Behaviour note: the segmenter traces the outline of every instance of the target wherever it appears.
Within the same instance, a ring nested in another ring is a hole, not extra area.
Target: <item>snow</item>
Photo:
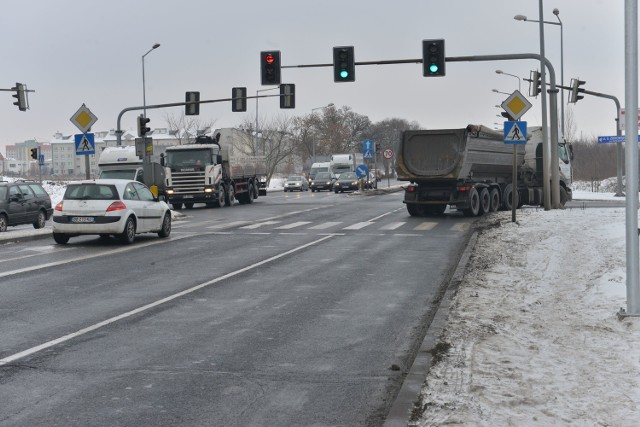
[[[626,290],[625,207],[553,210],[531,209],[518,210],[516,223],[511,222],[511,212],[501,212],[485,218],[463,280],[454,298],[446,327],[440,339],[441,358],[428,373],[411,426],[455,425],[490,426],[566,425],[593,426],[638,426],[640,422],[640,317],[618,318],[619,309],[627,307]],[[574,200],[613,199],[613,193],[604,194],[579,191],[574,193]]]

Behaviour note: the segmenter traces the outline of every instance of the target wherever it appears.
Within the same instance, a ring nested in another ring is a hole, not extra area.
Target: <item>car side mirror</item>
[[[9,200],[13,202],[17,202],[21,200],[21,195],[17,194],[19,195],[11,195]]]
[[[166,154],[162,153],[160,155],[160,162],[161,166],[165,167],[165,155]]]

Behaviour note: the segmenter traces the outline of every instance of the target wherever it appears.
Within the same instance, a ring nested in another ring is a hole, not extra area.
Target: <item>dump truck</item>
[[[208,136],[198,136],[194,143],[167,147],[161,161],[165,169],[165,187],[166,199],[177,211],[185,207],[190,210],[195,203],[204,203],[209,207],[218,207],[231,206],[237,201],[241,204],[250,204],[261,195],[266,195],[266,165],[264,157],[260,156],[229,157],[228,149],[223,149],[219,143],[219,139]]]
[[[517,207],[524,205],[543,205],[543,148],[542,128],[536,127],[528,129],[528,140],[526,144],[504,144],[504,134],[481,125],[470,125],[461,129],[425,130],[405,131],[400,142],[396,163],[397,180],[410,182],[404,188],[404,201],[411,216],[422,216],[444,213],[447,205],[469,216],[475,216],[501,209],[512,210],[514,148],[517,163],[516,196]],[[564,141],[556,147],[559,158],[560,201],[563,206],[571,197],[571,148]]]

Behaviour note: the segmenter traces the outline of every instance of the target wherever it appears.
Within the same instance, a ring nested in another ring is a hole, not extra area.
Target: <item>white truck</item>
[[[335,154],[331,155],[330,160],[330,164],[331,170],[338,178],[341,173],[346,172],[355,172],[357,165],[363,164],[364,158],[362,153],[352,153],[348,154]]]
[[[331,163],[329,162],[316,162],[311,165],[311,168],[309,174],[309,180],[312,181],[314,180],[317,173],[320,172],[330,172],[331,170]]]
[[[143,160],[137,155],[135,146],[118,146],[114,147],[105,147],[100,154],[98,162],[99,176],[100,179],[125,179],[136,180],[145,184],[158,196],[164,197],[164,181],[165,183],[164,168],[152,157],[150,165],[150,176],[146,180],[144,175]]]
[[[208,136],[198,136],[194,144],[189,144],[167,147],[161,162],[165,169],[165,189],[167,201],[172,204],[173,208],[179,210],[184,206],[188,209],[192,208],[195,203],[205,203],[208,207],[221,206],[232,206],[237,199],[240,204],[250,204],[261,195],[266,195],[266,179],[266,165],[263,157],[259,156],[253,157],[229,158],[227,149],[223,149],[218,140]]]
[[[543,205],[543,141],[541,127],[533,127],[528,130],[529,138],[526,144],[505,145],[503,133],[479,125],[469,125],[465,128],[455,129],[404,131],[395,162],[398,180],[411,182],[404,187],[405,193],[404,201],[411,216],[422,216],[434,214],[442,214],[448,204],[468,216],[475,216],[501,209],[512,210],[513,176],[513,151],[515,146],[517,162],[516,193],[517,207],[524,205]],[[572,150],[562,141],[556,151],[560,161],[560,201],[562,205],[572,198],[571,185],[571,166]]]

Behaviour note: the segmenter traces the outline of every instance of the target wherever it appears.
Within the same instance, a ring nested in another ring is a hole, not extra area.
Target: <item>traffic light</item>
[[[200,92],[196,91],[192,91],[190,92],[186,92],[185,102],[194,102],[191,104],[185,105],[185,115],[199,115],[199,111],[200,103],[199,105],[200,97]]]
[[[232,90],[232,112],[247,112],[247,101],[246,97],[247,95],[247,91],[246,87],[233,87]]]
[[[354,47],[352,46],[333,47],[333,58],[334,78],[334,82],[355,82],[355,68]]]
[[[18,107],[20,111],[27,111],[26,93],[26,89],[22,83],[16,83],[16,87],[12,88],[12,90],[16,90],[16,94],[12,96],[18,100],[12,103]]]
[[[30,151],[30,155],[32,159],[37,160],[38,160],[38,148],[31,148]]]
[[[144,138],[148,132],[150,132],[151,129],[146,125],[150,122],[150,119],[145,117],[141,114],[137,119],[137,124],[138,136]]]
[[[280,51],[263,51],[260,53],[261,73],[261,85],[279,85],[281,82],[281,62]]]
[[[573,103],[575,103],[581,99],[585,98],[584,97],[583,95],[579,95],[579,93],[584,93],[585,89],[580,87],[586,83],[585,81],[582,81],[578,79],[571,79],[571,84],[570,82],[571,90],[570,97],[568,102]]]
[[[285,109],[290,109],[295,108],[295,84],[280,84],[280,108]]]
[[[541,93],[541,78],[540,74],[537,70],[533,70],[531,71],[530,72],[530,77],[529,96],[536,97]]]
[[[423,76],[427,77],[430,76],[445,76],[445,48],[444,39],[438,39],[434,40],[423,40]]]

